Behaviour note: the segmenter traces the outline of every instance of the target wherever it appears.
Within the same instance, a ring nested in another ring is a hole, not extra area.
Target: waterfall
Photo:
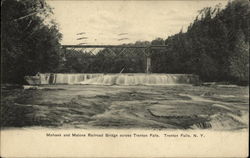
[[[91,79],[104,75],[102,74],[71,74],[55,73],[46,73],[42,74],[43,73],[39,74],[41,82],[41,84],[78,84],[80,82]]]
[[[197,83],[199,80],[198,76],[189,74],[155,74],[135,73],[113,74],[102,74],[98,73],[86,74],[74,74],[54,73],[40,73],[36,76],[27,76],[25,77],[26,81],[30,84],[82,84],[86,85],[90,84],[97,85],[162,85],[185,84],[190,84]]]
[[[104,85],[165,85],[184,84],[192,84],[198,82],[198,76],[194,75],[186,74],[137,74],[133,73],[135,74],[107,74],[94,78],[80,82],[78,83],[81,84],[85,84]]]

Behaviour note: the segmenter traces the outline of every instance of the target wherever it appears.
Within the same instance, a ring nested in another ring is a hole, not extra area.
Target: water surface
[[[200,129],[223,130],[235,130],[248,128],[248,116],[249,98],[248,87],[232,86],[195,86],[182,84],[184,85],[152,86],[119,86],[115,85],[111,86],[95,85],[45,85],[36,87],[33,89],[25,89],[19,88],[2,90],[2,121],[4,127],[34,127],[39,126],[43,127],[64,128],[82,128],[86,129],[101,128],[115,128],[158,129]]]

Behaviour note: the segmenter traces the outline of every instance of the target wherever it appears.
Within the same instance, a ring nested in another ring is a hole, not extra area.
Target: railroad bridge
[[[117,45],[63,45],[63,47],[65,55],[68,51],[69,50],[74,50],[80,53],[84,53],[87,52],[94,55],[96,51],[96,50],[100,50],[105,49],[108,51],[109,51],[117,56],[127,53],[131,54],[135,52],[136,50],[140,50],[142,53],[144,58],[146,58],[146,66],[145,71],[146,73],[150,73],[151,71],[151,54],[156,50],[161,50],[161,51],[166,49],[166,45],[155,45],[145,46],[141,46]]]

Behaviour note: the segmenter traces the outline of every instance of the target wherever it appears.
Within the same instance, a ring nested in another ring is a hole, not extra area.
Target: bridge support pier
[[[150,73],[151,71],[151,58],[152,57],[148,56],[146,58],[146,73]]]

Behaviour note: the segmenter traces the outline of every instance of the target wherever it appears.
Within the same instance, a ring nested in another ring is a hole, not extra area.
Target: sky
[[[128,1],[82,1],[48,0],[47,2],[53,9],[54,14],[52,18],[58,23],[59,30],[63,35],[62,44],[78,44],[82,43],[89,44],[111,44],[116,45],[126,43],[133,43],[136,41],[151,41],[154,39],[159,37],[164,39],[179,32],[181,29],[185,32],[190,23],[194,20],[198,13],[198,11],[205,7],[213,7],[220,3],[222,7],[226,5],[227,1],[216,0],[200,1],[197,0],[189,1],[184,0],[180,1]],[[76,35],[81,32],[84,32],[80,35]],[[77,39],[82,38],[84,39]]]

